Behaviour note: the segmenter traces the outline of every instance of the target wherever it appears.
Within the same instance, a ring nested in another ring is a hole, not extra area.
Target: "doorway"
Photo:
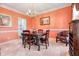
[[[18,34],[21,39],[21,34],[24,29],[25,31],[27,27],[26,23],[26,19],[19,17],[18,20]]]

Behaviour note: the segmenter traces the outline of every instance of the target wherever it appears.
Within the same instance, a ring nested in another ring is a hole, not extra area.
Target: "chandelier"
[[[34,4],[31,4],[31,8],[29,8],[27,9],[27,13],[26,14],[31,17],[35,16],[36,15],[35,6]]]
[[[29,9],[28,10],[26,14],[31,17],[35,15],[35,12],[33,10]]]

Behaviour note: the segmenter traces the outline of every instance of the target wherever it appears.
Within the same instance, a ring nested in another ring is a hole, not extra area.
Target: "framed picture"
[[[50,23],[50,17],[49,16],[47,17],[40,18],[40,25],[49,25]]]
[[[12,23],[11,22],[11,16],[3,14],[0,14],[0,27],[11,27]]]

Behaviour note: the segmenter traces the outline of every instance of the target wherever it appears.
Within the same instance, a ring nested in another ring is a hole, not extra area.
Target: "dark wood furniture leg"
[[[37,43],[38,47],[38,51],[40,51],[40,38],[38,38]]]
[[[29,43],[29,51],[31,47],[31,43]]]
[[[23,43],[25,49],[26,47],[26,40],[24,38]]]
[[[38,45],[38,51],[40,51],[40,45]]]
[[[56,42],[58,42],[58,37],[56,37]]]

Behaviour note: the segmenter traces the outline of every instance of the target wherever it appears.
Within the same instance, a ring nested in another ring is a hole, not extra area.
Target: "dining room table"
[[[35,45],[39,46],[38,47],[38,51],[40,51],[41,40],[40,40],[42,37],[44,33],[30,33],[30,37],[32,37],[35,41]]]
[[[38,51],[40,51],[40,46],[41,42],[40,38],[41,39],[44,33],[37,33],[39,32],[35,33],[33,33],[33,32],[29,34],[30,39],[34,40],[35,41],[35,45],[38,46]],[[24,37],[26,34],[27,33],[23,33]]]

